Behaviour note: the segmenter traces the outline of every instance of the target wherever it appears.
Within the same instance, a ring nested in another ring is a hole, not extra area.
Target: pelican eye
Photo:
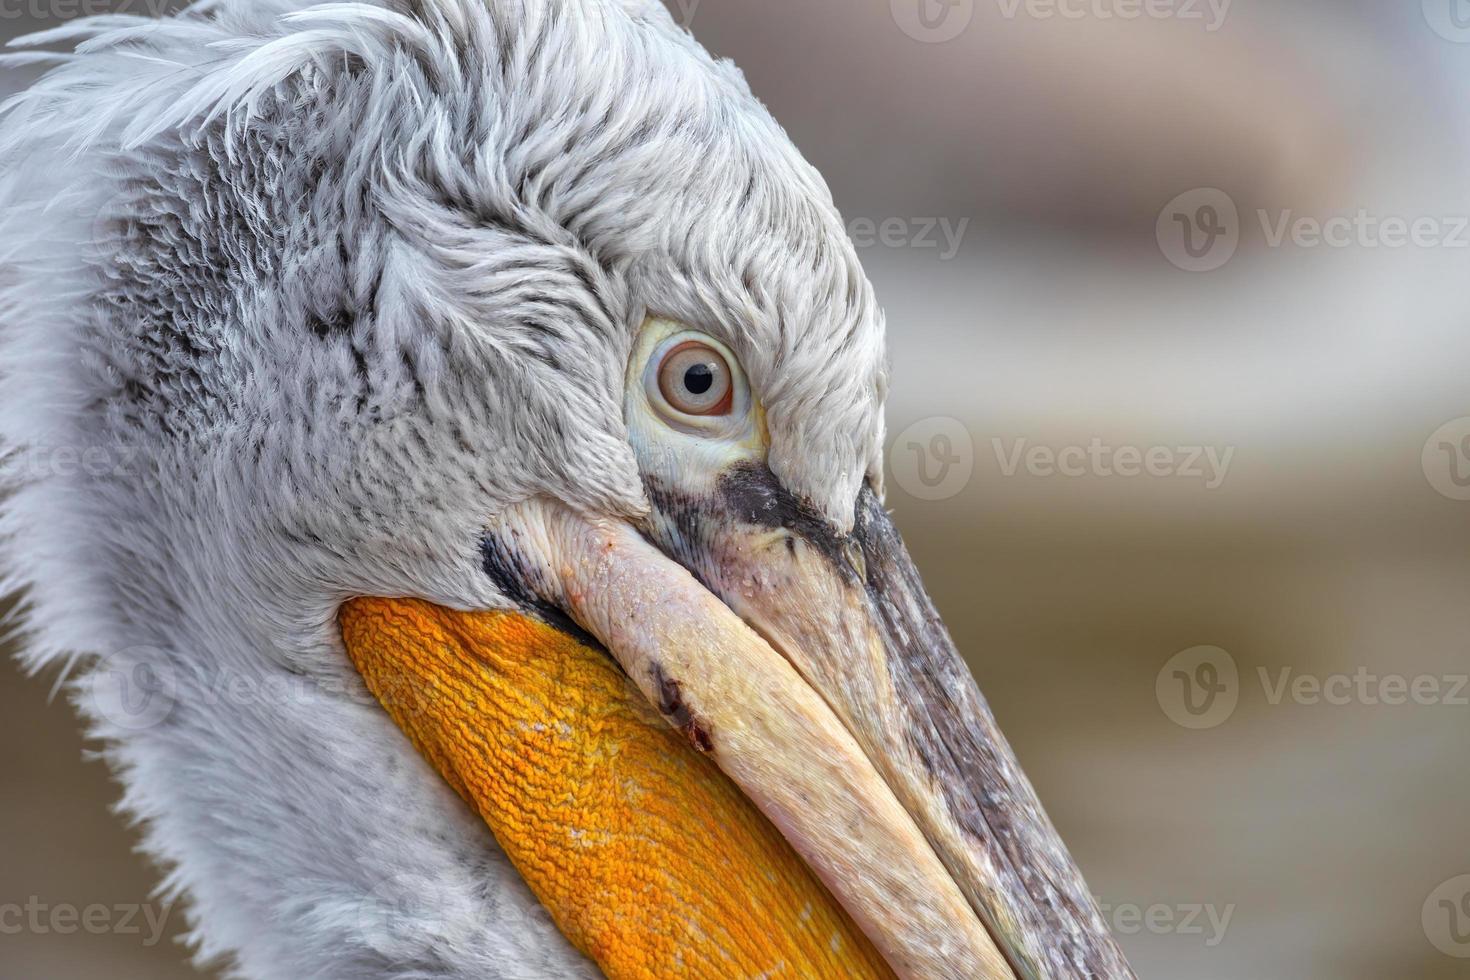
[[[666,402],[676,411],[692,416],[708,417],[729,415],[733,405],[734,386],[730,368],[724,356],[709,345],[696,341],[686,341],[675,346],[665,354],[658,371],[659,390]]]

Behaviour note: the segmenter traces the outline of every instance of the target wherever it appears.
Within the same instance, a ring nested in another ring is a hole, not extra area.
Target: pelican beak
[[[529,501],[502,515],[483,540],[482,565],[516,609],[460,612],[417,600],[357,599],[344,605],[341,616],[346,652],[386,711],[453,788],[478,812],[561,931],[611,977],[841,976],[965,980],[1133,977],[929,600],[896,530],[871,490],[860,493],[851,532],[836,529],[792,498],[764,465],[743,460],[696,491],[670,489],[646,476],[652,511],[637,521],[588,516],[554,501]]]
[[[765,466],[741,462],[696,498],[650,483],[651,515],[639,524],[586,518],[554,505],[534,505],[500,529],[498,540],[515,562],[534,552],[552,558],[536,577],[554,601],[605,646],[647,698],[696,750],[711,757],[789,841],[900,976],[928,978],[1112,978],[1133,976],[927,595],[894,525],[871,490],[861,492],[851,533],[837,531],[790,496]]]

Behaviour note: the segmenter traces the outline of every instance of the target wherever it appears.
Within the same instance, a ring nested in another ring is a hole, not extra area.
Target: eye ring
[[[691,339],[677,344],[664,353],[657,367],[657,387],[664,401],[676,412],[695,418],[716,418],[730,415],[734,405],[735,377],[726,356],[709,344]]]

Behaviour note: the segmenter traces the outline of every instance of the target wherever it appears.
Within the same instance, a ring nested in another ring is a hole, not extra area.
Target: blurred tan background
[[[834,189],[889,313],[893,370],[889,499],[961,648],[1142,977],[1361,980],[1470,977],[1470,872],[1470,503],[1470,198],[1470,5],[1461,0],[1332,3],[1199,0],[670,0],[670,6],[713,51],[733,58]],[[180,948],[140,932],[5,928],[4,904],[147,904],[156,874],[128,851],[134,837],[105,811],[118,794],[100,765],[88,762],[69,707],[46,703],[52,677],[25,679],[7,665],[0,687],[0,978],[191,977]],[[0,34],[52,25],[71,5],[37,2],[42,20],[0,0]]]

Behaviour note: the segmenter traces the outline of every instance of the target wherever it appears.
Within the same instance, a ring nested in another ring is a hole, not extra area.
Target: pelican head
[[[11,452],[3,532],[25,601],[28,665],[70,664],[73,694],[104,746],[171,894],[187,898],[195,949],[246,977],[838,976],[1104,978],[1132,976],[929,600],[881,501],[884,320],[827,189],[729,64],[713,60],[652,0],[395,0],[307,5],[286,0],[207,0],[165,21],[111,15],[67,24],[9,58],[52,68],[7,107],[0,132],[0,425]]]

